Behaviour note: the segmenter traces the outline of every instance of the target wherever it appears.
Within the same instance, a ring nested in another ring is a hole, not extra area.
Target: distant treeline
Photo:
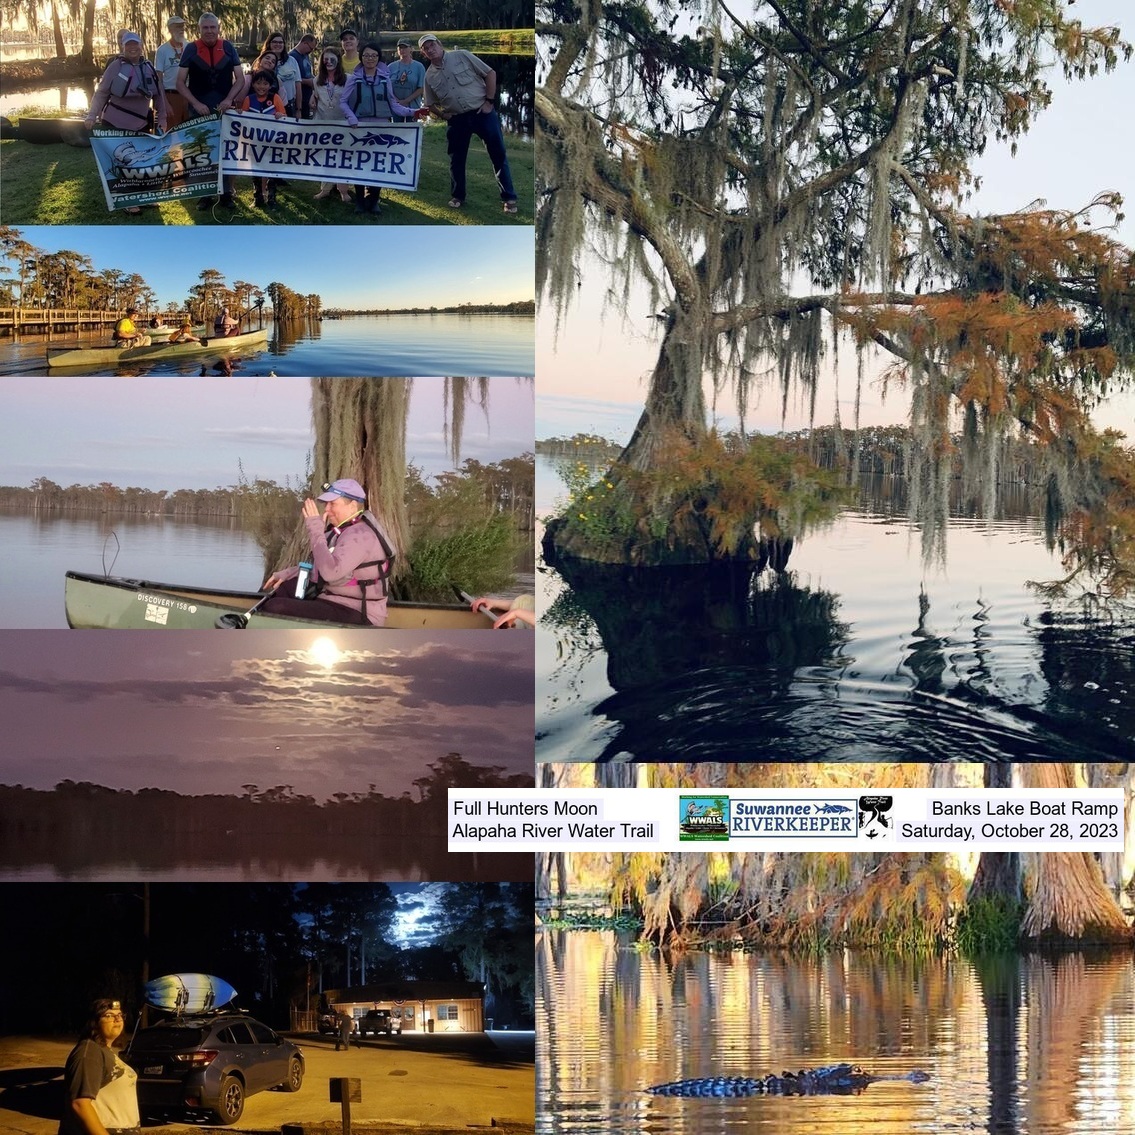
[[[0,507],[38,511],[68,510],[140,515],[232,517],[242,514],[242,505],[252,498],[283,499],[298,506],[299,496],[297,491],[274,481],[258,480],[249,484],[210,489],[155,490],[133,486],[123,488],[108,482],[63,487],[46,477],[35,478],[29,487],[0,486]]]
[[[324,319],[335,319],[356,316],[438,314],[502,314],[535,316],[535,300],[526,300],[503,304],[478,304],[468,303],[444,307],[420,307],[396,309],[348,309],[334,308],[324,310],[322,314]]]
[[[858,430],[827,426],[779,435],[789,444],[807,455],[821,467],[831,469],[849,469],[859,475],[878,475],[904,478],[909,475],[912,461],[921,460],[922,452],[909,427],[896,425],[884,427],[863,427]],[[959,433],[951,436],[953,473],[960,478],[967,466],[970,470],[996,468],[998,483],[1041,486],[1047,482],[1051,471],[1043,447],[1016,436],[988,441],[982,438],[976,440]],[[995,446],[994,463],[989,463],[988,445]],[[980,451],[980,461],[972,460]]]
[[[132,486],[123,488],[108,482],[64,487],[46,477],[38,477],[28,486],[0,486],[0,508],[39,511],[71,511],[158,516],[251,518],[281,512],[292,518],[306,493],[302,487],[264,479],[211,489],[156,490]],[[411,465],[407,477],[406,493],[412,507],[421,504],[423,497],[445,491],[461,480],[475,483],[491,510],[513,516],[520,527],[532,525],[534,458],[530,453],[488,464],[466,458],[459,471],[442,473],[436,477],[436,489],[429,486],[418,467]]]
[[[588,460],[614,460],[621,453],[624,446],[600,436],[581,433],[577,433],[568,438],[554,437],[536,441],[536,454],[560,458],[578,457]]]
[[[826,426],[778,435],[787,445],[802,452],[822,468],[852,470],[858,475],[876,475],[906,478],[919,451],[909,427],[896,425],[883,427],[863,427],[858,430]],[[1049,470],[1042,448],[1020,437],[1008,437],[995,442],[997,475],[1000,482],[1042,486],[1048,480]],[[553,437],[536,441],[536,453],[558,459],[577,458],[588,461],[614,461],[625,447],[602,437],[584,433],[577,433],[569,437]],[[961,477],[966,457],[990,442],[969,440],[961,433],[952,436],[954,475]]]
[[[313,861],[364,868],[396,877],[416,878],[427,863],[426,877],[441,878],[451,863],[456,875],[444,874],[445,878],[531,879],[532,855],[475,857],[446,855],[449,787],[532,788],[533,774],[504,775],[501,766],[475,767],[454,752],[428,766],[428,773],[414,782],[419,798],[385,796],[372,783],[367,792],[337,792],[323,802],[283,784],[261,790],[254,784],[243,785],[243,795],[188,795],[160,788],[114,789],[91,782],[64,780],[50,790],[0,784],[0,869],[50,863],[60,875],[87,871],[102,864],[129,862],[175,874],[180,870],[248,861],[283,877],[293,863],[300,870]]]

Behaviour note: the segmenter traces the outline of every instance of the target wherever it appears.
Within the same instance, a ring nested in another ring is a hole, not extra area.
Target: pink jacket
[[[368,622],[376,626],[384,626],[387,615],[387,602],[379,576],[379,566],[359,567],[364,563],[386,560],[386,555],[378,536],[360,516],[338,529],[325,529],[322,517],[305,518],[314,568],[311,581],[323,583],[318,598],[343,605],[355,611],[362,611],[362,589],[356,579],[376,581],[366,587],[366,614]],[[295,579],[299,567],[292,567],[286,574],[285,579]]]

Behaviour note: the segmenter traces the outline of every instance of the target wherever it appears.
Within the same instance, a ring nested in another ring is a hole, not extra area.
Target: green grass
[[[276,225],[410,225],[433,224],[476,225],[529,225],[533,224],[534,148],[531,143],[506,135],[510,169],[518,196],[519,212],[514,217],[503,214],[497,186],[488,157],[478,139],[473,139],[467,163],[468,192],[464,209],[449,210],[450,184],[444,124],[432,123],[425,128],[418,192],[383,190],[383,213],[379,218],[358,215],[334,193],[326,201],[313,201],[319,183],[295,180],[278,190],[278,208],[270,213],[254,208],[251,177],[237,177],[237,207],[197,213],[195,201],[160,204],[133,217],[121,211],[108,213],[93,155],[88,149],[64,145],[35,145],[16,140],[0,141],[0,158],[4,171],[4,189],[0,212],[0,223],[10,225],[70,224],[75,225],[181,225],[230,223]]]

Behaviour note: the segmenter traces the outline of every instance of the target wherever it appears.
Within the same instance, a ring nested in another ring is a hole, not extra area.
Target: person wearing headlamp
[[[265,582],[262,589],[276,592],[259,607],[263,611],[318,620],[379,626],[386,625],[388,582],[396,554],[377,517],[366,508],[366,494],[359,482],[349,477],[323,484],[323,492],[317,499],[306,499],[301,509],[311,551],[311,562],[275,571]],[[322,516],[317,501],[324,504]]]

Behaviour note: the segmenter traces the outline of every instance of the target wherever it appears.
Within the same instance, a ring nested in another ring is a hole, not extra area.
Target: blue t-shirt
[[[408,63],[403,63],[399,58],[387,64],[389,75],[396,99],[412,109],[419,109],[423,103],[420,95],[411,102],[407,99],[411,93],[423,87],[425,79],[425,67],[420,61],[412,60]]]

